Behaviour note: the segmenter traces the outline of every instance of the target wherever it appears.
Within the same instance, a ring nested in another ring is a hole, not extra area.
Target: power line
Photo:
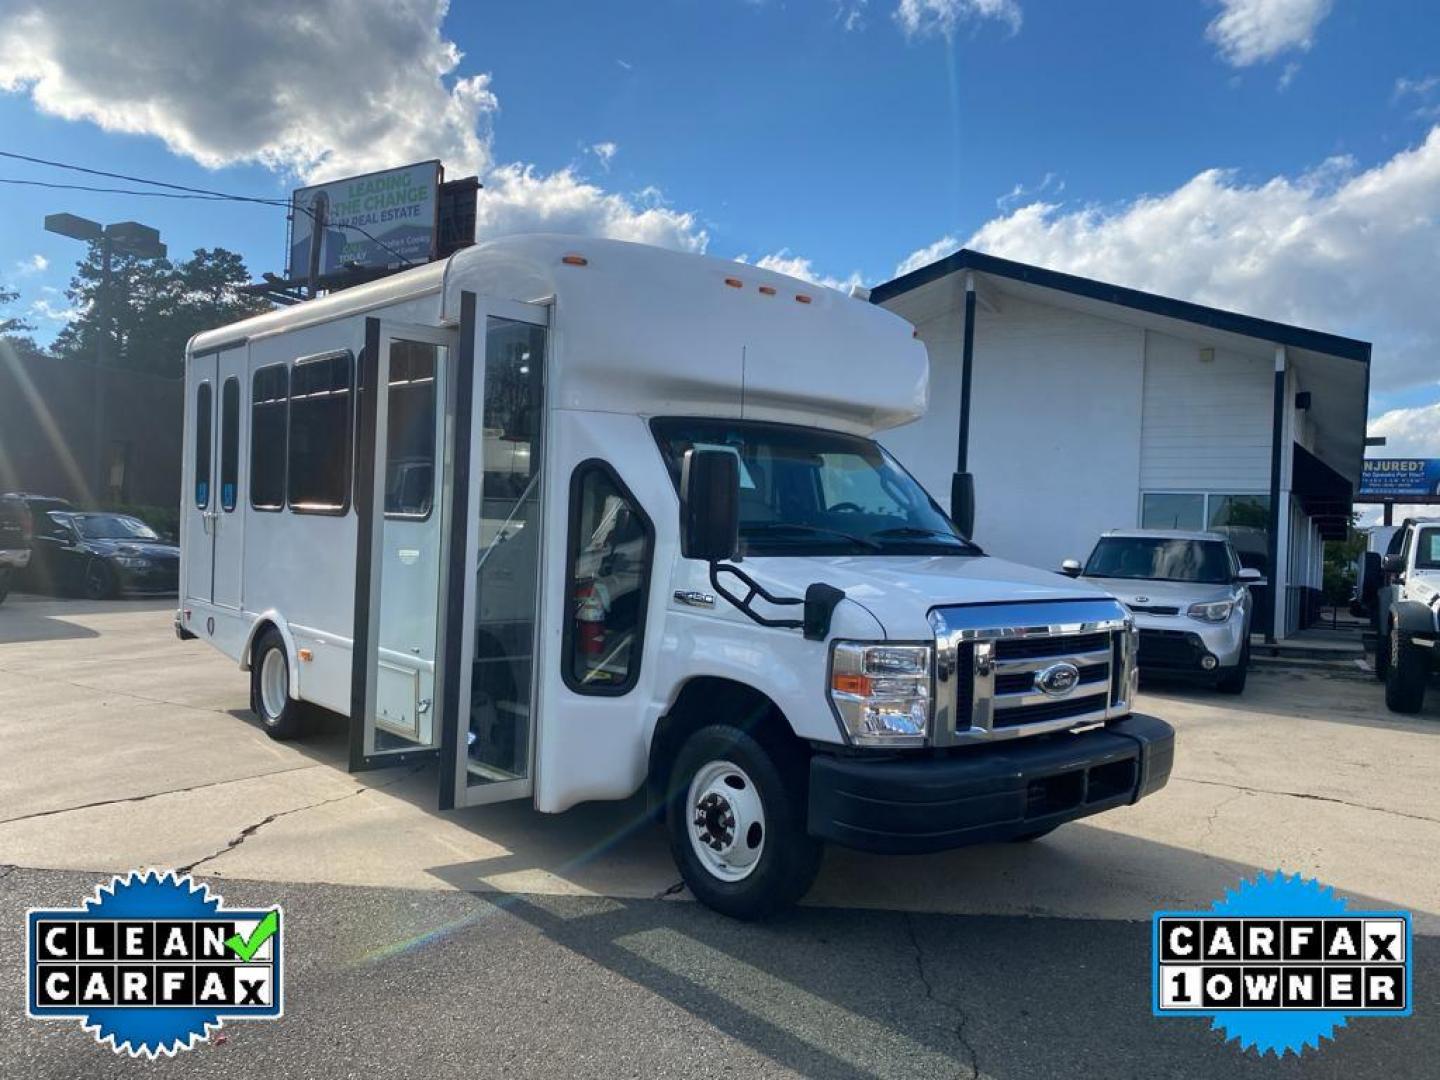
[[[186,198],[207,201],[228,201],[264,205],[305,213],[316,223],[319,219],[312,209],[287,200],[240,195],[162,181],[0,150],[0,157],[97,176],[168,189],[170,198]],[[71,185],[54,184],[40,181],[0,180],[0,183],[154,197],[166,197],[168,192],[150,192]],[[411,266],[412,262],[386,243],[358,225],[327,222],[327,227],[357,232],[399,260],[404,268]]]
[[[35,187],[59,190],[73,190],[90,192],[120,194],[133,196],[208,201],[226,201],[223,196],[160,191],[151,191],[72,184],[64,184],[51,182],[10,178],[0,178],[0,184]]]

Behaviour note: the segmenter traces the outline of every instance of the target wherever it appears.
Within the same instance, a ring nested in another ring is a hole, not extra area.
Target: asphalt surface
[[[483,897],[465,893],[227,881],[217,884],[229,906],[284,904],[287,922],[285,1016],[276,1022],[230,1022],[208,1045],[155,1062],[118,1057],[68,1021],[29,1021],[14,1008],[0,1011],[0,1068],[10,1077],[116,1077],[178,1075],[205,1077],[619,1077],[666,1076],[989,1077],[995,1080],[1143,1077],[1434,1077],[1440,1056],[1440,1027],[1434,1019],[1440,975],[1440,946],[1430,936],[1416,939],[1416,1017],[1400,1020],[1354,1020],[1319,1052],[1279,1059],[1240,1052],[1202,1019],[1155,1019],[1149,1012],[1148,924],[1127,921],[932,915],[808,908],[762,927],[734,923],[691,903],[564,897]],[[75,904],[96,884],[96,875],[13,869],[0,882],[0,919],[7,962],[0,971],[0,1001],[22,1001],[23,920],[26,907]]]
[[[832,850],[805,906],[766,925],[735,924],[689,901],[658,828],[637,826],[639,805],[601,802],[546,816],[519,802],[437,814],[432,767],[347,775],[343,730],[289,745],[267,740],[246,711],[246,675],[201,643],[174,640],[165,605],[10,599],[0,617],[0,1051],[0,1079],[168,1074],[236,1077],[663,1076],[1086,1077],[1399,1077],[1440,1075],[1440,924],[1439,691],[1414,720],[1386,714],[1374,681],[1258,670],[1242,699],[1163,687],[1142,695],[1141,706],[1177,724],[1179,753],[1170,786],[1141,804],[1070,825],[1036,844],[983,846],[924,858],[886,858]],[[285,905],[285,1016],[277,1022],[232,1022],[195,1050],[152,1062],[115,1056],[71,1020],[31,1021],[24,1016],[23,929],[27,907],[74,907],[111,873],[144,866],[191,867],[233,907]],[[1151,1017],[1149,915],[1158,908],[1204,908],[1245,877],[1279,866],[1331,883],[1358,907],[1411,909],[1416,927],[1414,1017],[1354,1020],[1320,1050],[1280,1060],[1242,1051],[1202,1019]]]

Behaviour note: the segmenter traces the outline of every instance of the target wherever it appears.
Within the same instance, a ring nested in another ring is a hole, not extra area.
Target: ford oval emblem
[[[1071,662],[1063,661],[1051,665],[1036,673],[1034,679],[1035,688],[1048,696],[1055,697],[1062,697],[1070,693],[1079,684],[1079,669]]]

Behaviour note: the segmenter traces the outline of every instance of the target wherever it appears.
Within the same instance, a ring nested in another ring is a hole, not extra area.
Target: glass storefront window
[[[1142,496],[1142,528],[1196,530],[1205,528],[1204,494],[1172,494],[1148,493]]]

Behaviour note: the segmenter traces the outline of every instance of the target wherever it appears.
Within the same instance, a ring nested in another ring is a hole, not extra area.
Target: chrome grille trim
[[[936,644],[933,746],[947,746],[976,741],[992,741],[1094,726],[1129,712],[1135,679],[1134,621],[1118,601],[1094,599],[932,608],[928,616]],[[1036,690],[996,695],[995,682],[998,675],[1037,672],[1062,661],[1083,669],[1104,665],[1107,675],[1057,698]],[[1095,707],[1073,715],[1029,723],[1013,715],[1020,710],[1061,702],[1078,702],[1093,697]],[[1045,655],[1006,659],[998,655],[998,643],[1019,640],[1054,639],[1054,649],[1045,649]],[[969,716],[959,715],[963,695],[960,680],[970,678]],[[966,645],[974,659],[967,665],[956,663]],[[1097,649],[1094,634],[1107,634],[1108,646]],[[1068,648],[1065,640],[1088,635],[1088,640]]]

